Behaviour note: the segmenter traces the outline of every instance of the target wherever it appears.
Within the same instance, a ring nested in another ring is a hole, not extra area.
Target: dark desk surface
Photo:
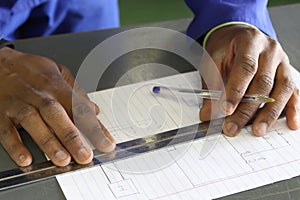
[[[63,35],[17,41],[17,49],[30,53],[42,55],[51,58],[57,62],[66,65],[71,71],[75,75],[81,63],[87,54],[99,43],[109,37],[121,31],[125,30],[125,28],[107,30]],[[291,62],[294,67],[300,70],[300,42],[299,38],[300,32],[300,4],[280,7],[275,7],[270,9],[271,17],[281,43],[288,54]],[[118,60],[110,69],[105,72],[107,76],[100,80],[101,84],[97,89],[101,89],[113,87],[125,71],[144,63],[157,62],[171,66],[182,72],[193,70],[191,68],[180,61],[174,59],[169,55],[163,52],[154,50],[146,51],[137,51]],[[289,180],[283,181],[233,195],[223,198],[224,199],[300,199],[300,176]],[[45,199],[65,199],[63,194],[54,178],[48,180],[0,192],[0,199]],[[191,19],[175,20],[148,25],[170,28],[184,33]],[[131,82],[141,81],[141,77],[144,79],[151,79],[167,75],[170,72],[164,71],[152,71],[145,77],[140,75],[146,72],[137,70],[135,76],[132,77]],[[1,160],[0,171],[16,167],[0,146],[0,156]],[[24,134],[25,143],[29,143],[31,152],[34,154],[35,162],[40,162],[44,160],[43,154],[38,149],[35,145],[31,144],[31,139]]]

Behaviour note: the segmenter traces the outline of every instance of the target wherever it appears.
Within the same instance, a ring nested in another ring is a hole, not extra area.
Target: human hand
[[[76,83],[70,72],[65,68],[44,57],[27,54],[6,47],[0,49],[0,142],[13,160],[20,166],[26,166],[31,164],[32,160],[32,156],[21,140],[17,128],[22,127],[28,132],[40,148],[51,160],[55,165],[62,166],[68,165],[72,157],[78,164],[86,164],[92,161],[93,156],[93,152],[80,133],[85,134],[97,149],[105,152],[112,151],[115,147],[115,142],[107,131],[97,119],[96,115],[99,110],[88,98],[86,94]]]
[[[227,136],[236,136],[240,131],[254,115],[258,109],[260,105],[259,103],[246,103],[241,101],[244,94],[258,94],[270,96],[277,101],[265,104],[256,117],[253,123],[252,128],[253,134],[257,136],[263,136],[277,120],[284,108],[286,108],[286,118],[288,127],[292,129],[300,129],[300,99],[299,88],[295,84],[292,71],[293,67],[290,65],[288,57],[278,42],[256,29],[243,25],[233,25],[221,28],[212,33],[207,42],[206,50],[217,66],[223,80],[219,81],[214,80],[210,82],[209,81],[204,84],[210,89],[222,89],[221,84],[225,83],[223,95],[218,103],[205,100],[200,112],[200,119],[204,121],[211,119],[211,114],[212,106],[217,104],[217,108],[215,112],[220,112],[227,116],[223,126],[223,131]],[[216,75],[210,74],[213,78]]]

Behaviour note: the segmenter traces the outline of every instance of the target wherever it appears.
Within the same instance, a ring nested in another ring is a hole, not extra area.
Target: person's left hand
[[[236,136],[240,131],[254,115],[258,109],[260,105],[259,103],[250,103],[240,102],[244,94],[257,94],[270,96],[275,99],[275,102],[265,104],[256,117],[252,126],[253,134],[259,136],[265,135],[272,125],[276,122],[282,111],[286,108],[286,118],[288,127],[292,129],[300,129],[300,102],[299,89],[296,85],[293,79],[292,67],[286,54],[279,43],[275,40],[269,37],[257,29],[243,25],[234,25],[221,28],[212,33],[207,42],[206,50],[216,64],[223,80],[217,83],[206,83],[203,85],[208,85],[210,89],[222,89],[221,84],[225,83],[224,91],[217,107],[219,111],[227,116],[223,126],[223,131],[227,136]],[[211,119],[212,102],[206,99],[200,112],[200,119],[203,121]],[[210,76],[215,76],[211,73]]]
[[[86,94],[76,83],[70,72],[64,67],[47,58],[18,51],[7,47],[0,48],[0,143],[8,153],[13,160],[20,166],[29,166],[32,162],[32,155],[23,143],[18,130],[19,127],[24,128],[33,140],[55,165],[60,166],[65,166],[69,164],[72,157],[78,164],[87,164],[91,162],[93,158],[93,151],[83,136],[86,136],[96,149],[103,152],[109,152],[115,150],[115,141],[99,121],[96,116],[99,111],[95,105],[88,98]]]

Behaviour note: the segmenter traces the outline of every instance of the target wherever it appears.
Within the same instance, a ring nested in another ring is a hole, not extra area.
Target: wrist
[[[235,25],[242,25],[253,28],[257,30],[258,30],[258,28],[248,23],[242,22],[237,22],[233,21],[235,22],[229,22],[221,24],[211,29],[205,36],[203,40],[203,47],[205,50],[207,43],[207,42],[211,35],[216,31],[224,27]]]

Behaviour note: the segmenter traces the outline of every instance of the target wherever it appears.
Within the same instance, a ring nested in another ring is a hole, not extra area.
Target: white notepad
[[[285,124],[285,119],[280,119],[265,137],[256,137],[252,135],[250,127],[244,128],[238,136],[231,138],[218,134],[186,143],[175,145],[170,145],[165,148],[99,166],[59,175],[56,177],[67,199],[176,199],[212,199],[239,192],[300,175],[300,131],[290,131]],[[185,126],[199,122],[199,108],[202,101],[193,96],[179,96],[171,93],[155,94],[151,92],[153,85],[162,85],[185,88],[189,87],[200,88],[200,79],[196,71],[155,80],[102,91],[89,94],[90,98],[98,104],[101,109],[99,118],[117,141],[121,142]]]

